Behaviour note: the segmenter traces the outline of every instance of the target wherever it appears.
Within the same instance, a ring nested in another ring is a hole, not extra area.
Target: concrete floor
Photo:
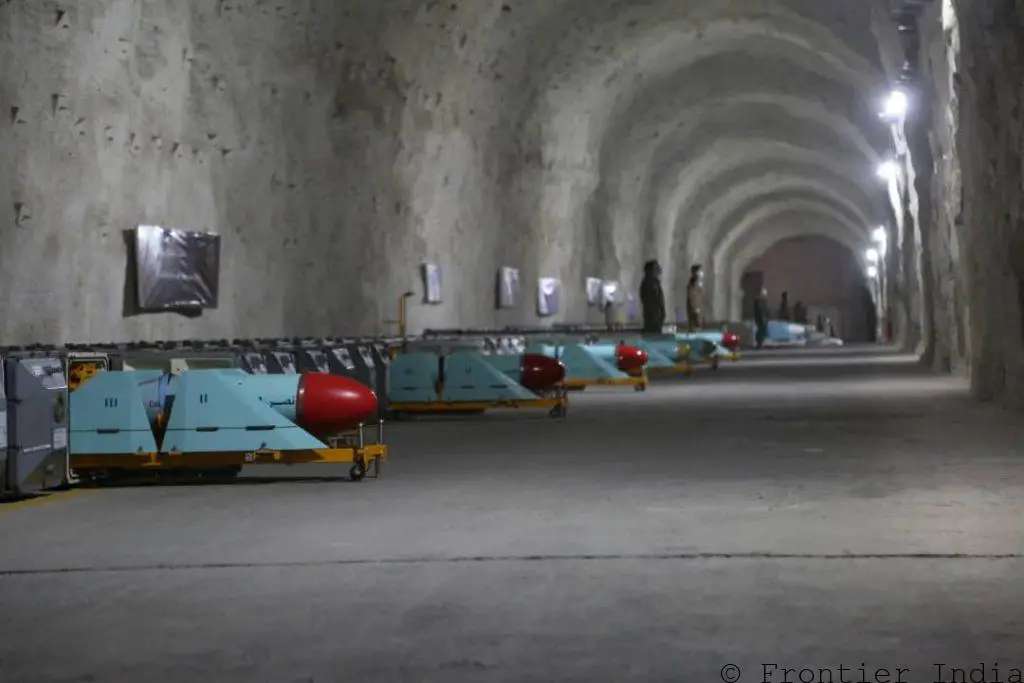
[[[524,414],[392,427],[393,460],[382,479],[357,483],[312,479],[292,483],[255,479],[223,486],[147,487],[91,492],[0,513],[0,681],[197,682],[530,681],[736,681],[736,665],[745,681],[1007,682],[1024,664],[1024,424],[1018,417],[970,402],[960,381],[921,374],[907,359],[861,350],[768,353],[689,381],[657,384],[647,393],[589,392],[576,400],[568,422]],[[956,677],[951,666],[968,670],[984,664],[986,678]],[[307,467],[291,475],[344,474]],[[786,676],[782,667],[816,669]],[[765,676],[762,663],[780,666]]]

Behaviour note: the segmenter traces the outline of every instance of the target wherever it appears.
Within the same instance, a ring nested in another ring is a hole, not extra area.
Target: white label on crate
[[[57,450],[67,448],[68,442],[67,429],[66,427],[62,427],[53,430],[52,449]]]

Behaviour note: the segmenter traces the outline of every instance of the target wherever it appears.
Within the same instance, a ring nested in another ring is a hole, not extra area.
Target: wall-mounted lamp
[[[866,274],[869,279],[873,279],[877,278],[879,272],[877,266],[873,265],[869,265],[866,270]]]
[[[871,264],[878,264],[880,257],[879,251],[875,248],[868,248],[865,253],[866,260]]]
[[[898,168],[895,162],[891,160],[887,160],[879,166],[876,172],[879,178],[889,181],[895,180],[897,176]]]
[[[884,226],[880,226],[873,231],[872,236],[872,240],[877,246],[879,253],[883,257],[887,254],[888,232]]]
[[[893,90],[886,100],[880,113],[881,118],[892,122],[901,121],[905,116],[909,107],[909,99],[906,94],[901,90]]]

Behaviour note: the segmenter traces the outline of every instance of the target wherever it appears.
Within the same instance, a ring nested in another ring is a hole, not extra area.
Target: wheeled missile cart
[[[70,396],[70,466],[76,476],[97,480],[112,475],[156,471],[234,476],[245,465],[331,463],[351,464],[349,475],[355,480],[362,480],[371,469],[376,476],[388,453],[383,437],[383,422],[365,424],[377,409],[376,398],[369,388],[348,378],[320,373],[251,375],[240,369],[210,369],[170,373],[158,370],[100,372],[78,386]]]
[[[449,353],[433,351],[419,351],[398,354],[392,359],[389,380],[390,411],[394,416],[454,414],[479,414],[492,409],[547,409],[551,417],[566,417],[568,412],[568,394],[564,383],[565,367],[555,359],[528,354],[488,355],[476,350],[463,350]]]

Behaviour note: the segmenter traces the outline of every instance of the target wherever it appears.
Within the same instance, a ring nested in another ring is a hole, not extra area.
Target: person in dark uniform
[[[783,321],[790,321],[790,309],[788,296],[788,292],[782,292],[778,314],[778,318]]]
[[[768,332],[768,322],[770,318],[770,313],[768,299],[768,292],[766,288],[763,288],[754,303],[754,318],[756,330],[755,340],[757,348],[762,348]]]
[[[651,260],[644,264],[644,275],[640,287],[640,300],[642,308],[643,322],[643,330],[645,334],[661,334],[666,319],[665,298],[660,279],[662,273],[661,268],[656,260]]]
[[[793,310],[794,323],[806,325],[808,323],[807,314],[807,310],[802,301],[797,301]]]
[[[687,296],[686,300],[687,310],[687,316],[690,332],[696,331],[701,329],[703,325],[703,267],[699,264],[694,264],[691,268],[691,273],[687,288]]]

